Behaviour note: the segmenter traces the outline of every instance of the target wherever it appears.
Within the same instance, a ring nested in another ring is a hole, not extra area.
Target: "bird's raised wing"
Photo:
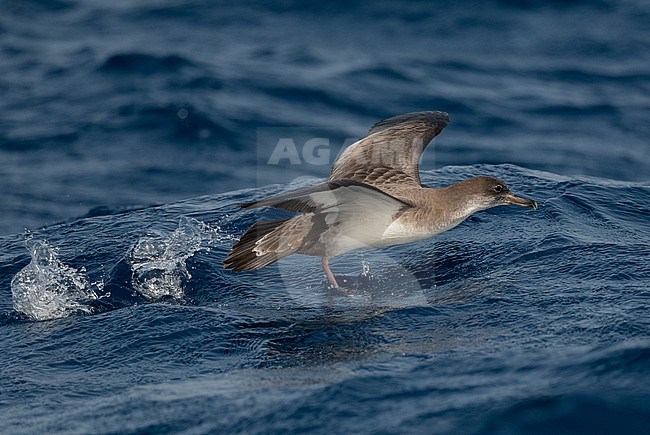
[[[448,113],[436,111],[426,111],[405,114],[382,120],[373,126],[366,137],[351,145],[343,151],[334,164],[328,181],[332,182],[338,180],[347,179],[374,186],[385,192],[396,194],[395,188],[404,184],[420,188],[419,161],[422,153],[431,140],[441,132],[449,122]]]

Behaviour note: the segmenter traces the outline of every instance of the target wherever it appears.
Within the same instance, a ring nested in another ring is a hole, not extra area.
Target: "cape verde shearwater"
[[[447,112],[427,111],[404,114],[383,120],[373,126],[367,136],[346,148],[335,162],[327,182],[280,195],[241,205],[245,209],[269,206],[299,213],[292,218],[258,222],[251,226],[233,247],[224,262],[224,268],[236,271],[259,269],[293,253],[298,253],[322,257],[322,265],[330,285],[339,287],[327,261],[332,258],[352,250],[401,244],[428,238],[453,228],[475,212],[498,206],[511,204],[538,209],[535,201],[514,195],[503,180],[480,175],[442,188],[426,188],[421,185],[418,166],[421,155],[428,143],[443,130],[450,121]]]

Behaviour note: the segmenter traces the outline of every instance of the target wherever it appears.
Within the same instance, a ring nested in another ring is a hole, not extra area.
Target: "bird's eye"
[[[497,193],[500,193],[504,191],[504,186],[500,185],[496,185],[493,190]]]

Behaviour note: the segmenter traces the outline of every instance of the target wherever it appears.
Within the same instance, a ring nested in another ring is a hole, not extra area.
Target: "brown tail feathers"
[[[224,263],[224,268],[236,271],[254,270],[262,268],[277,261],[282,258],[295,252],[302,246],[303,239],[312,227],[311,214],[304,214],[288,219],[258,222],[251,226],[233,246]]]

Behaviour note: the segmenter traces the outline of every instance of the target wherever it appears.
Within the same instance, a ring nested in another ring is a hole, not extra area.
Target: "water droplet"
[[[182,108],[178,111],[177,115],[179,119],[183,120],[187,118],[189,114],[189,112],[186,108]]]

